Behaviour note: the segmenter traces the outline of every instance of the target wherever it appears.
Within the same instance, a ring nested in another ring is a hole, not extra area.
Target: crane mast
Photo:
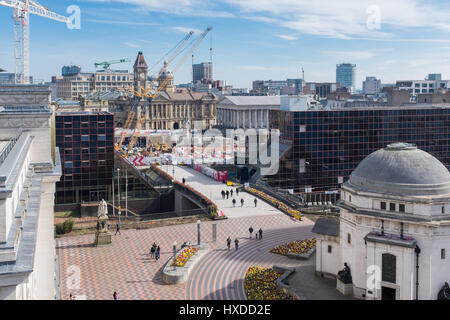
[[[19,84],[29,84],[30,75],[29,68],[29,15],[34,14],[53,20],[66,23],[70,22],[70,18],[52,12],[35,1],[33,0],[0,0],[0,6],[4,6],[13,8],[14,34],[14,49],[15,71],[15,82]]]

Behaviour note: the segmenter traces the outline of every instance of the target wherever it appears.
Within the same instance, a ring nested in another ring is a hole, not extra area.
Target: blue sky
[[[81,8],[81,30],[69,30],[64,24],[36,16],[30,16],[30,73],[37,79],[49,80],[52,75],[60,75],[62,65],[73,64],[80,65],[85,72],[94,70],[94,62],[124,58],[134,60],[138,51],[143,51],[149,65],[153,65],[190,30],[195,30],[197,35],[208,26],[212,26],[213,30],[195,51],[195,63],[209,61],[209,48],[212,39],[213,50],[214,78],[226,81],[236,87],[250,87],[253,79],[279,79],[301,77],[301,67],[305,69],[306,81],[335,81],[335,64],[343,62],[351,62],[357,65],[356,85],[361,88],[361,81],[367,76],[376,76],[385,83],[405,79],[422,79],[429,73],[442,73],[444,79],[450,79],[450,3],[436,0],[342,0],[338,1],[284,0],[97,0],[40,0],[41,4],[60,14],[66,14],[67,6],[76,5]],[[13,34],[12,9],[0,6],[0,67],[13,72]],[[191,75],[190,56],[175,75],[175,83],[189,82]],[[132,62],[116,66],[116,68],[131,70]]]

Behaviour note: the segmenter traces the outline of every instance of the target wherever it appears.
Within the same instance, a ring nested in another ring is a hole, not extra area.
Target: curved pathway
[[[246,272],[250,266],[271,267],[276,264],[280,264],[295,267],[310,263],[309,261],[293,260],[281,255],[270,253],[269,250],[278,245],[293,241],[312,237],[311,229],[312,225],[310,222],[293,222],[290,218],[283,219],[279,216],[273,218],[277,220],[277,223],[264,231],[262,240],[254,238],[250,239],[247,231],[243,237],[239,237],[239,249],[235,251],[233,238],[231,250],[228,250],[225,244],[216,247],[197,263],[188,280],[186,288],[186,299],[193,300],[242,300],[246,299],[244,287],[244,280]]]

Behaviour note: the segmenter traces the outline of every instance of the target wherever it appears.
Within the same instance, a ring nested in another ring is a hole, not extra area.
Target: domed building
[[[448,291],[446,284],[450,279],[450,261],[448,254],[450,247],[450,173],[444,165],[434,157],[410,144],[402,143],[395,143],[377,151],[366,157],[355,169],[340,189],[341,199],[338,204],[340,208],[340,215],[338,219],[324,218],[318,219],[313,229],[317,235],[316,274],[324,276],[337,278],[337,289],[344,294],[364,299],[395,299],[408,300],[419,299],[424,300],[447,296],[442,294]]]

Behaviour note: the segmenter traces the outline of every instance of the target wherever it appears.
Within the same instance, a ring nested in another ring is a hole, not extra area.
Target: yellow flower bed
[[[314,248],[316,244],[316,239],[314,238],[310,238],[312,239],[299,240],[289,243],[281,245],[270,250],[270,252],[278,254],[286,255],[289,253],[303,254],[307,254],[310,250]]]
[[[276,280],[282,275],[270,268],[254,267],[250,267],[247,272],[245,278],[244,285],[248,301],[249,300],[293,300],[293,297],[286,293],[282,290],[278,289],[276,285]]]
[[[188,246],[177,256],[175,261],[170,265],[173,266],[183,267],[187,262],[190,258],[192,256],[198,251],[198,249],[191,246]]]
[[[280,201],[256,189],[250,187],[246,189],[251,193],[256,195],[266,200],[276,206],[280,209],[294,216],[295,219],[300,220],[301,220],[301,216],[300,211],[292,209],[292,208],[286,205]]]

